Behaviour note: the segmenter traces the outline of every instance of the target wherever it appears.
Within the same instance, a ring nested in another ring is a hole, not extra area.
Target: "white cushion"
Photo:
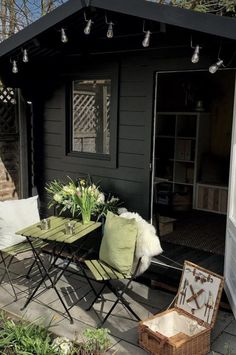
[[[11,200],[0,202],[0,250],[13,245],[17,244],[25,240],[25,238],[15,234],[17,231],[40,221],[37,199],[38,199],[38,195],[30,198],[17,200]]]

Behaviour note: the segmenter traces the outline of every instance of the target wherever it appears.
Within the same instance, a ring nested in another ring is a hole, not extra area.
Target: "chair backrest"
[[[26,199],[14,200],[0,201],[0,249],[3,249],[9,246],[17,244],[26,239],[14,233],[19,230],[24,228],[32,224],[39,222],[40,220],[37,201],[39,196],[35,196]]]

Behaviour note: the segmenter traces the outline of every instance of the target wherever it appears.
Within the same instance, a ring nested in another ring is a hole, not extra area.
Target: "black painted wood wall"
[[[150,216],[150,189],[151,177],[150,166],[152,150],[152,131],[154,111],[155,71],[169,71],[203,69],[207,69],[208,61],[203,59],[200,64],[193,66],[190,60],[191,52],[191,47],[189,52],[176,52],[176,50],[156,51],[145,52],[141,54],[131,54],[113,55],[111,59],[119,65],[119,72],[118,86],[119,94],[118,104],[117,157],[117,166],[113,168],[91,163],[71,156],[67,156],[65,147],[66,143],[66,82],[70,77],[71,81],[80,70],[94,68],[100,60],[105,65],[110,62],[109,56],[100,56],[95,58],[86,65],[80,65],[80,59],[72,58],[57,66],[57,73],[52,80],[53,73],[42,80],[42,86],[37,86],[37,93],[34,98],[34,158],[35,184],[39,192],[42,203],[46,210],[47,197],[44,190],[45,183],[53,179],[63,179],[67,176],[75,178],[89,174],[95,182],[99,183],[105,191],[116,194],[124,202],[123,206],[142,215],[147,220]],[[43,96],[45,92],[44,98],[40,102],[38,98]]]

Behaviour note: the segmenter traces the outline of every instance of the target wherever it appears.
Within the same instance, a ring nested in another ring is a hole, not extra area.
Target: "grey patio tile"
[[[19,295],[19,300],[15,303],[10,285],[6,283],[0,289],[0,307],[5,309],[19,316],[23,316],[33,321],[43,315],[46,325],[53,319],[54,326],[52,331],[61,336],[66,336],[71,339],[75,339],[75,332],[79,333],[79,340],[85,328],[98,326],[99,322],[105,317],[115,298],[113,294],[107,291],[104,294],[106,301],[98,300],[90,311],[85,311],[95,295],[91,292],[83,299],[78,302],[82,295],[90,289],[85,278],[69,273],[65,273],[57,285],[58,288],[68,307],[73,306],[70,311],[75,323],[71,325],[68,317],[64,317],[61,313],[65,312],[54,290],[50,289],[30,303],[26,309],[22,311],[20,309],[24,304],[29,293],[32,292],[32,284],[36,285],[41,276],[36,272],[30,281],[23,278],[13,280]],[[113,350],[117,350],[117,354],[144,354],[147,353],[138,347],[138,322],[133,317],[120,303],[113,311],[104,326],[111,331]],[[161,309],[166,309],[172,300],[174,296],[158,290],[153,290],[144,285],[134,282],[127,298],[135,312],[143,319],[148,318],[151,314],[160,312]],[[221,312],[218,313],[216,324],[212,333],[212,350],[208,355],[213,355],[222,354],[226,354],[225,343],[229,344],[233,351],[231,355],[236,354],[236,322],[231,313]],[[92,283],[97,289],[101,287],[98,283]],[[56,270],[54,274],[56,275],[58,271]],[[116,286],[120,286],[119,281]],[[25,271],[25,268],[20,269]]]
[[[111,332],[112,335],[120,340],[124,340],[135,345],[139,344],[138,343],[138,322],[129,318],[124,314],[118,313],[120,314],[114,314],[110,315],[108,319],[104,325],[102,326],[108,328]]]
[[[114,350],[114,352],[120,355],[126,355],[130,354],[143,355],[148,353],[141,348],[137,346],[136,346],[124,341],[120,341],[118,344],[114,345],[111,349],[111,351]]]
[[[118,304],[104,325],[107,328],[111,331],[112,335],[120,339],[125,339],[136,344],[137,342],[137,328],[138,322],[134,321],[132,316],[127,312],[121,304]],[[102,320],[106,315],[108,311],[113,304],[113,294],[107,294],[106,297],[107,298],[105,302],[101,301],[96,303],[90,311],[86,311],[87,308],[94,296],[95,295],[91,294],[88,301],[81,300],[78,304],[71,308],[70,313],[75,320],[85,323],[83,325],[97,327]],[[60,302],[56,301],[50,305],[55,309],[63,310]]]
[[[34,297],[34,301],[37,302],[38,302],[46,306],[50,305],[56,301],[54,300],[58,300],[58,297],[54,289],[52,288],[46,290],[42,288],[43,293],[35,296],[37,297]]]
[[[76,305],[72,306],[72,307],[69,311],[73,319],[81,322],[88,326],[92,326],[96,327],[98,323],[99,320],[95,313],[93,309],[90,311],[85,311],[88,306],[88,304],[83,300],[81,300],[78,304],[75,304],[75,303],[79,300],[77,299],[73,299],[74,295],[74,293],[70,293],[69,295],[63,296],[63,298],[68,308],[69,307],[73,304],[74,304]],[[65,311],[59,299],[55,299],[50,305],[51,307],[56,310],[65,314]]]
[[[227,354],[234,355],[236,354],[236,337],[230,334],[224,332],[212,343],[211,348],[211,350],[218,352],[222,354],[229,355]]]
[[[234,318],[229,325],[225,328],[225,332],[229,333],[236,336],[236,321]],[[232,316],[233,318],[233,315]]]
[[[56,327],[56,324],[62,320],[62,319],[66,319],[61,315],[56,312],[56,311],[49,308],[37,302],[32,301],[27,307],[25,310],[21,311],[22,315],[27,319],[31,321],[33,321],[37,320],[45,325],[52,324]],[[69,322],[68,319],[67,322]]]
[[[13,302],[15,302],[15,297],[12,289],[10,285],[6,283],[4,283],[0,288],[0,306],[2,307],[9,304]],[[25,297],[25,293],[20,291],[18,293],[17,290],[16,290],[18,298],[19,299],[23,297]]]
[[[77,320],[75,320],[73,324],[69,324],[69,325],[63,320],[61,320],[53,329],[54,334],[56,334],[59,336],[66,336],[66,337],[79,343],[80,342],[84,341],[84,337],[83,332],[87,329],[95,329],[95,328],[89,325],[84,323]],[[115,337],[110,334],[109,337],[111,344],[111,348],[115,346],[116,345],[118,341]]]
[[[220,311],[219,310],[216,322],[211,334],[211,342],[212,342],[227,328],[232,321],[233,320],[233,316],[232,313]],[[236,333],[236,328],[235,331]]]
[[[67,322],[66,323],[64,319],[59,322],[58,322],[56,326],[52,329],[55,335],[66,337],[69,339],[74,341],[81,342],[83,339],[83,335],[82,335],[85,329],[86,329],[89,327],[88,325],[83,323],[76,320],[75,319],[73,324],[71,324]]]
[[[156,308],[156,312],[163,309],[163,310],[167,308],[173,300],[174,296],[165,292],[156,289],[152,289],[145,285],[141,284],[137,282],[133,282],[131,285],[131,290],[129,290],[129,295],[131,295],[131,297],[135,298],[137,302],[147,304],[152,307]]]
[[[135,312],[142,320],[147,318],[158,312],[157,308],[155,306],[154,308],[151,302],[150,304],[146,303],[138,302],[136,297],[134,298],[132,298],[129,296],[130,294],[125,297],[127,301],[128,301],[132,308]],[[133,318],[133,316],[127,311],[129,310],[126,310],[128,314],[130,314],[130,317]]]

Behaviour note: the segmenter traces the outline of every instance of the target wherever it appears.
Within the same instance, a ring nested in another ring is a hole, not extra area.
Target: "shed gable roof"
[[[129,15],[180,27],[192,30],[219,36],[222,37],[235,40],[236,38],[236,19],[232,18],[218,16],[211,14],[205,14],[189,10],[179,8],[167,5],[163,5],[144,0],[91,0],[89,5],[99,9],[115,12],[122,14]],[[85,0],[70,0],[61,6],[60,6],[50,13],[44,16],[0,44],[0,58],[5,56],[26,43],[52,27],[58,25],[66,19],[87,7]]]

